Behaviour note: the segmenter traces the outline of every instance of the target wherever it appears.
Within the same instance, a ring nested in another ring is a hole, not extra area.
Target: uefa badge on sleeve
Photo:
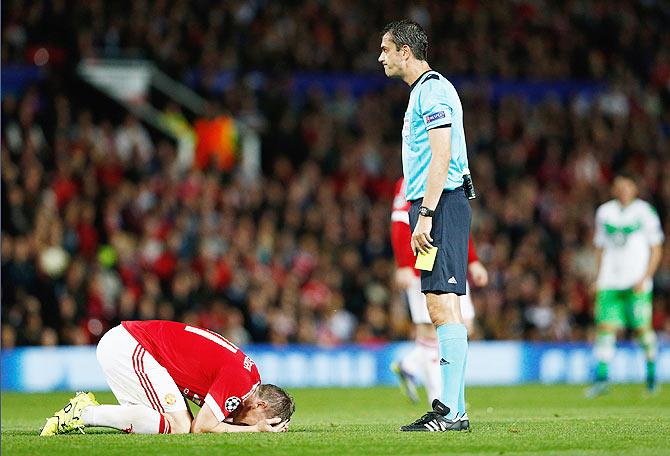
[[[241,402],[240,398],[236,397],[237,396],[233,396],[228,398],[225,402],[225,408],[228,413],[233,412],[239,406]]]

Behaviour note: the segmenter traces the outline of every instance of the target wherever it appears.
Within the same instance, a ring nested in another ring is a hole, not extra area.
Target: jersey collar
[[[434,70],[430,69],[423,73],[411,84],[410,88],[410,92],[414,89],[417,84],[421,81],[426,74]]]
[[[621,212],[623,212],[627,210],[631,207],[637,202],[637,198],[635,198],[631,203],[626,206],[622,206],[624,205],[618,200],[620,199],[615,199],[617,206]]]

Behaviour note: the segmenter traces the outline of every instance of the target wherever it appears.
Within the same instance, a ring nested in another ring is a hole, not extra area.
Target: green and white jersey
[[[601,205],[596,212],[596,217],[594,243],[596,247],[603,248],[602,262],[597,280],[597,287],[601,290],[622,290],[632,288],[645,274],[650,256],[651,247],[662,243],[664,238],[659,219],[655,209],[645,201],[637,199],[626,207],[622,206],[619,201],[615,199]],[[648,280],[644,290],[649,291],[652,287],[652,281]]]

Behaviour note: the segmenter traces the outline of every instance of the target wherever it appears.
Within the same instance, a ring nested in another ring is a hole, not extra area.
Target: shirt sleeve
[[[660,222],[660,220],[653,206],[648,205],[647,215],[645,221],[644,231],[648,241],[649,245],[654,246],[659,245],[663,242],[664,238],[664,234]]]
[[[243,379],[234,380],[236,375],[227,372],[222,372],[211,385],[204,401],[210,408],[218,420],[222,421],[231,413],[238,408],[243,401],[253,393],[260,383],[260,382],[253,383],[249,377],[244,375]]]
[[[420,102],[420,108],[423,121],[427,131],[438,127],[446,127],[451,126],[453,110],[450,105],[447,93],[440,83],[439,78],[434,78],[430,77],[422,82]]]
[[[596,212],[594,232],[594,243],[595,247],[600,248],[605,248],[606,236],[604,222],[603,211],[600,207]]]

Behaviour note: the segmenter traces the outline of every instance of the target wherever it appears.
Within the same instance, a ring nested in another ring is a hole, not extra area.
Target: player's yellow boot
[[[45,436],[68,433],[74,430],[78,430],[83,433],[84,424],[81,419],[81,413],[83,409],[89,406],[96,406],[100,405],[96,400],[94,394],[90,392],[78,392],[63,408],[55,413],[52,417],[48,418],[45,425],[42,429],[40,435]]]

